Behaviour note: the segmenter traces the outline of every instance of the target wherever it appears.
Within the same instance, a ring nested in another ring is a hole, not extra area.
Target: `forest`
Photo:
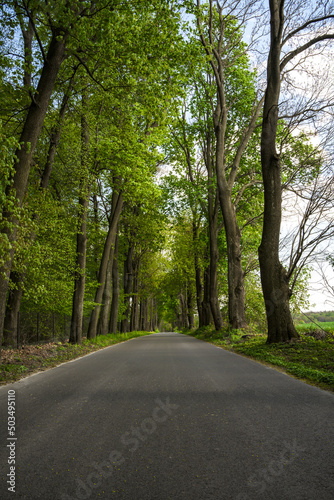
[[[117,332],[194,329],[212,325],[218,331],[225,327],[242,330],[255,326],[268,334],[267,343],[283,342],[299,337],[292,318],[309,305],[308,282],[313,264],[321,266],[323,287],[334,296],[326,269],[334,267],[332,247],[334,223],[333,164],[333,72],[334,2],[290,0],[169,0],[56,0],[12,0],[0,2],[0,346],[15,346],[19,327],[31,339],[42,326],[42,318],[49,317],[48,330],[67,332],[68,342],[81,344],[83,338]]]

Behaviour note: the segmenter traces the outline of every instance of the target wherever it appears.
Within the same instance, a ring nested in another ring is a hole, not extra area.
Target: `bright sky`
[[[315,311],[317,312],[329,310],[330,311],[334,310],[334,296],[331,296],[324,290],[321,278],[319,274],[315,271],[313,271],[311,277],[309,289],[310,295],[310,305],[309,310]],[[326,275],[329,281],[334,285],[334,273],[333,269],[329,265],[326,269]]]

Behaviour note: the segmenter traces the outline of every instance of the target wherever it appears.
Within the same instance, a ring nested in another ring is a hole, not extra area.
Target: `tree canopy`
[[[333,107],[333,94],[318,89],[314,71],[320,57],[325,79],[330,75],[333,12],[330,5],[293,6],[290,1],[270,0],[267,11],[260,17],[261,2],[232,0],[222,3],[218,1],[117,0],[41,2],[40,0],[0,2],[0,204],[0,344],[16,345],[19,315],[56,314],[68,320],[70,342],[81,342],[83,334],[91,337],[108,332],[202,327],[259,328],[268,332],[268,341],[282,341],[297,336],[290,311],[307,305],[307,278],[314,255],[326,254],[326,259],[334,259],[325,245],[333,238],[333,203],[332,122],[328,119]],[[282,235],[281,220],[287,212],[294,221]],[[314,84],[305,90],[301,81],[305,77]]]

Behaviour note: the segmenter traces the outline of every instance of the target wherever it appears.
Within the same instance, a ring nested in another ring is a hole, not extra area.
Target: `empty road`
[[[334,396],[265,366],[193,338],[175,333],[160,333],[130,340],[0,388],[1,499],[62,500],[90,499],[165,500],[203,500],[208,499],[259,500],[327,500],[334,498],[333,471],[334,458],[333,445]],[[15,400],[15,430],[11,439],[7,432],[8,394],[11,402]]]

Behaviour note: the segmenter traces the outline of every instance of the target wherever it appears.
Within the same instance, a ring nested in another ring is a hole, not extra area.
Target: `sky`
[[[319,282],[321,278],[317,271],[313,271],[311,274],[311,278],[309,284],[310,302],[310,306],[307,310],[310,311],[314,311],[318,312],[323,311],[330,311],[334,310],[334,296],[330,296]],[[326,271],[326,275],[329,281],[334,285],[334,273],[333,269],[329,266],[327,266]],[[303,312],[307,312],[305,309]]]

